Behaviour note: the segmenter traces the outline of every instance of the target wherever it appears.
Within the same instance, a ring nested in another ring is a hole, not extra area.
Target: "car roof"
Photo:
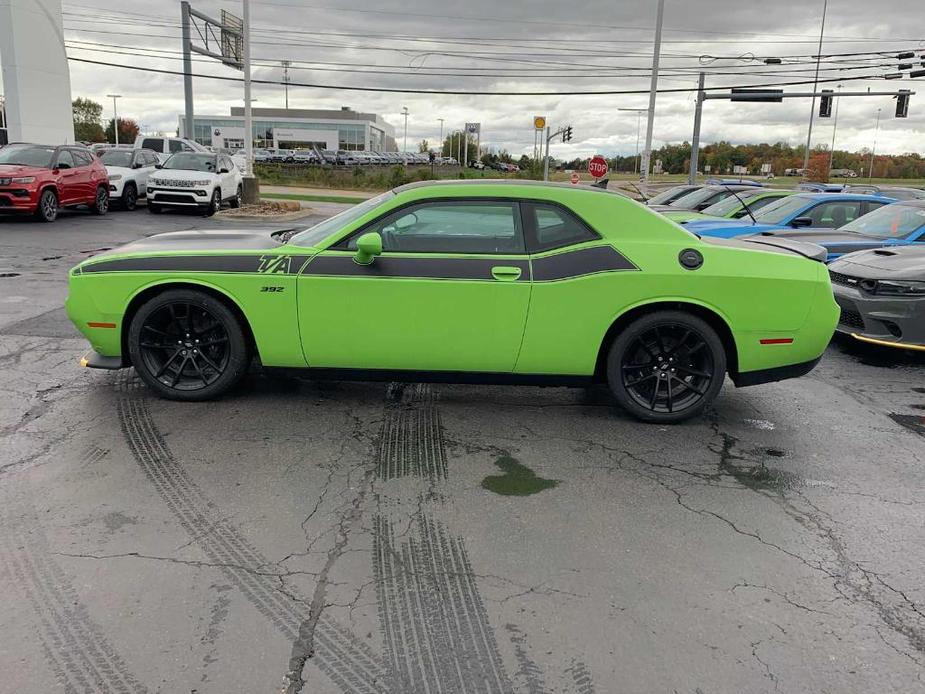
[[[393,189],[394,193],[398,194],[404,192],[426,188],[452,189],[459,188],[471,188],[503,186],[508,187],[532,187],[540,189],[569,190],[585,190],[626,199],[626,196],[616,191],[607,190],[586,184],[575,185],[570,183],[539,181],[520,179],[479,179],[475,180],[445,180],[412,182]]]
[[[878,194],[850,193],[838,193],[812,192],[808,192],[796,193],[797,197],[815,200],[835,200],[833,201],[843,200],[847,201],[860,199],[861,200],[895,200],[889,196]]]

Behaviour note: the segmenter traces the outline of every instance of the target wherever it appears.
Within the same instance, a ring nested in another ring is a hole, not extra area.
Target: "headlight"
[[[202,186],[207,186],[211,185],[212,181],[208,179],[202,179],[204,180],[199,180],[195,181],[195,185]]]
[[[17,177],[10,179],[11,183],[18,184],[29,184],[35,182],[35,177],[29,176],[25,177]]]
[[[873,290],[874,294],[883,295],[906,296],[925,296],[925,281],[885,280],[878,280]]]
[[[115,175],[109,175],[109,178],[108,176],[110,182],[122,180],[122,175],[118,174]]]

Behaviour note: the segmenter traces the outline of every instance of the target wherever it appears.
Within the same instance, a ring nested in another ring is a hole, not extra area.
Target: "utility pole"
[[[191,52],[190,6],[188,1],[184,0],[181,3],[181,19],[183,51],[184,93],[185,106],[184,117],[184,131],[182,135],[186,138],[192,140],[194,131],[193,120],[193,98]]]
[[[833,169],[836,134],[839,103],[839,99],[836,98],[835,103],[835,111],[833,121],[833,129],[831,146],[830,150],[829,171],[830,176]],[[840,91],[843,85],[839,84],[836,88]]]
[[[468,129],[464,123],[464,127],[462,131],[463,143],[463,169],[465,170],[468,166],[468,149],[469,139],[468,141],[469,134]]]
[[[877,144],[877,138],[879,130],[879,125],[881,109],[879,107],[877,111],[877,116],[873,147],[871,151],[870,163],[868,181],[870,183],[872,182],[872,178],[874,162],[875,153]]]
[[[551,127],[547,125],[546,130],[545,152],[544,157],[544,173],[543,180],[548,182],[549,168],[549,145],[551,137],[550,132]],[[542,142],[541,145],[542,148]]]
[[[409,111],[407,107],[408,106],[404,106],[402,112],[401,112],[404,117],[404,140],[403,151],[407,153],[407,126]]]
[[[445,119],[441,118],[437,118],[440,124],[440,130],[441,156],[443,156],[444,138],[443,140],[444,122]]]
[[[291,65],[291,61],[287,60],[283,60],[281,63],[284,70],[284,77],[285,99],[285,107],[287,111],[289,108],[288,96],[289,74],[289,68]]]
[[[245,177],[253,179],[253,133],[251,87],[250,31],[250,0],[243,0],[243,58],[244,80],[244,125],[245,173]]]
[[[704,91],[705,77],[705,73],[700,71],[698,81],[698,90],[696,100],[694,122],[694,129],[692,138],[690,162],[689,181],[691,185],[695,184],[698,169],[699,147],[702,111],[705,93]]]
[[[642,159],[643,187],[644,194],[648,195],[648,186],[654,118],[657,89],[660,52],[661,39],[664,9],[664,0],[658,0],[652,69],[651,77],[645,148]]]
[[[647,112],[647,109],[633,108],[618,108],[619,111],[635,112],[637,115],[636,147],[634,159],[634,174],[638,173],[639,159],[639,150],[641,126],[641,120],[642,114]]]
[[[118,147],[119,141],[118,124],[117,103],[117,99],[122,97],[121,95],[115,94],[107,94],[106,96],[113,99],[113,106],[114,116],[113,120],[114,124],[114,142]]]
[[[818,81],[820,66],[826,14],[827,8],[827,0],[823,0],[823,8],[817,56],[813,89],[814,94],[811,101],[811,107],[806,146],[804,154],[804,161],[803,165],[804,177],[809,166],[810,150],[813,125],[815,113],[815,93],[818,87]]]

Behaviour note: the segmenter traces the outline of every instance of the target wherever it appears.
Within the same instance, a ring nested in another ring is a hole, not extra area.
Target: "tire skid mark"
[[[215,564],[223,564],[221,571],[242,593],[253,606],[277,628],[288,641],[298,639],[300,625],[306,617],[307,603],[284,595],[279,591],[280,581],[277,574],[256,572],[259,567],[271,564],[230,524],[222,517],[217,508],[175,459],[153,422],[146,398],[132,395],[119,397],[118,414],[125,440],[138,464],[181,526]],[[322,614],[314,634],[315,651],[312,658],[326,675],[345,691],[361,694],[380,694],[384,691],[384,668],[370,647],[328,616]],[[134,390],[128,381],[128,393]]]
[[[498,646],[473,574],[472,566],[462,538],[453,536],[426,502],[439,497],[439,484],[447,478],[447,463],[442,426],[433,391],[429,386],[393,384],[389,390],[378,452],[377,470],[382,481],[411,476],[430,482],[430,493],[419,499],[419,510],[403,534],[396,533],[396,524],[387,518],[388,504],[381,500],[378,514],[373,518],[373,570],[377,594],[381,627],[388,656],[390,691],[406,694],[511,694],[514,688],[504,669]]]
[[[3,537],[0,546],[0,576],[10,583],[18,586],[35,612],[39,622],[38,634],[47,663],[65,692],[99,692],[105,694],[142,694],[148,691],[129,670],[125,663],[104,636],[102,630],[91,618],[64,570],[51,558],[46,538],[34,511],[29,507],[17,522],[5,519]]]
[[[583,662],[573,659],[565,672],[570,675],[574,689],[575,694],[594,694],[594,688],[590,670],[587,665]]]

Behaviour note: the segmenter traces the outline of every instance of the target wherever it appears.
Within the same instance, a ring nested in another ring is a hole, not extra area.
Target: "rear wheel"
[[[607,361],[607,377],[610,388],[619,404],[634,416],[644,421],[660,423],[676,423],[698,415],[714,400],[722,386],[726,369],[726,356],[721,340],[711,326],[700,318],[681,311],[660,311],[639,318],[626,327],[611,345]]]
[[[55,221],[58,213],[58,199],[56,193],[52,190],[48,189],[43,191],[40,197],[38,206],[35,213],[36,218],[43,222],[49,223]]]
[[[235,385],[245,373],[250,359],[248,345],[238,319],[225,304],[208,294],[194,290],[178,289],[164,292],[149,300],[138,310],[129,327],[128,344],[130,358],[138,374],[152,390],[162,397],[175,400],[198,401],[217,397]]]
[[[136,208],[138,196],[135,184],[126,182],[121,199],[124,209],[131,211]]]
[[[95,214],[100,215],[104,215],[108,212],[109,206],[109,193],[107,188],[103,186],[99,186],[96,191],[94,201],[91,207],[91,211]]]
[[[230,199],[229,204],[231,208],[240,208],[242,204],[243,196],[243,186],[239,185],[237,188],[236,193],[234,197]]]

